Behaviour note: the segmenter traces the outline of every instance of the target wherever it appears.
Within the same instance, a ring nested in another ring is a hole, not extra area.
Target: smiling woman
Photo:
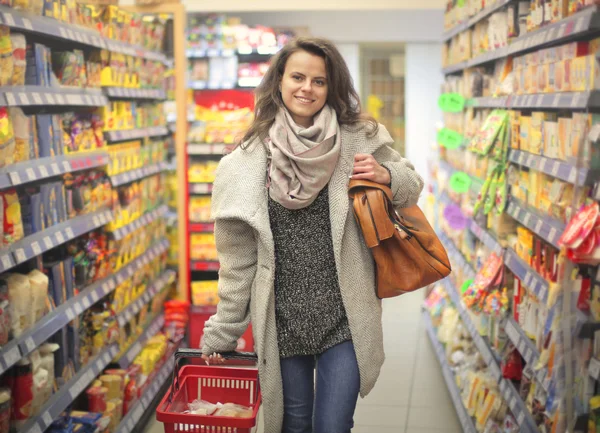
[[[327,83],[327,74],[325,60],[321,57],[310,53],[306,51],[298,51],[291,55],[288,60],[285,69],[281,82],[280,89],[283,102],[290,112],[293,119],[297,124],[307,128],[312,125],[315,114],[321,110],[327,101],[328,88]]]
[[[215,220],[215,239],[221,267],[219,275],[219,304],[217,313],[205,323],[203,357],[210,363],[222,360],[216,353],[234,350],[238,340],[251,320],[265,409],[265,433],[350,433],[358,395],[366,396],[374,386],[384,359],[380,301],[375,294],[375,272],[372,258],[355,220],[349,216],[348,179],[364,179],[387,185],[392,189],[394,207],[415,205],[424,184],[413,166],[390,147],[393,142],[386,129],[372,118],[363,114],[348,68],[336,46],[328,40],[300,38],[285,46],[275,57],[256,94],[255,119],[240,146],[222,160],[217,170],[212,201],[212,214]]]

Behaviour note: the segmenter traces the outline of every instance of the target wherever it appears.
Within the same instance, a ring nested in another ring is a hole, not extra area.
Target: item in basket
[[[230,417],[237,418],[252,418],[253,414],[252,409],[247,407],[231,403],[224,403],[214,414],[214,416]]]
[[[217,411],[219,405],[202,400],[195,400],[188,404],[188,410],[184,412],[184,414],[203,415],[211,415]]]

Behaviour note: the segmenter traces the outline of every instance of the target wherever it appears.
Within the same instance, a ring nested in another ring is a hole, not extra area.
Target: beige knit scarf
[[[270,182],[270,197],[288,209],[299,209],[309,206],[316,198],[321,190],[327,185],[336,166],[341,150],[341,135],[335,111],[326,104],[321,112],[315,116],[313,125],[308,128],[301,127],[295,123],[287,109],[280,109],[269,132],[270,139],[268,144],[271,155],[271,161],[269,170]]]

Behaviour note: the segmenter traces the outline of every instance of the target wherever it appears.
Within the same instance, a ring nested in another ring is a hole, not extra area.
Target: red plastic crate
[[[179,432],[194,433],[251,433],[256,425],[261,398],[257,369],[225,368],[223,367],[188,365],[181,368],[179,372],[179,389],[174,393],[172,401],[168,401],[172,386],[157,408],[156,419],[164,424],[165,433],[175,433]],[[213,403],[233,403],[253,408],[253,416],[249,418],[237,418],[197,415],[183,414],[188,408],[188,404],[197,399],[201,399]]]

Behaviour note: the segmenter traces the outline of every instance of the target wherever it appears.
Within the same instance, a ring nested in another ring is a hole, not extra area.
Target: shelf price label
[[[461,146],[465,138],[459,133],[455,131],[448,128],[443,128],[438,132],[437,136],[437,140],[439,144],[448,149],[456,149]]]
[[[438,100],[438,105],[442,111],[446,112],[455,113],[459,113],[463,111],[465,103],[464,97],[457,93],[445,93],[440,96]]]

